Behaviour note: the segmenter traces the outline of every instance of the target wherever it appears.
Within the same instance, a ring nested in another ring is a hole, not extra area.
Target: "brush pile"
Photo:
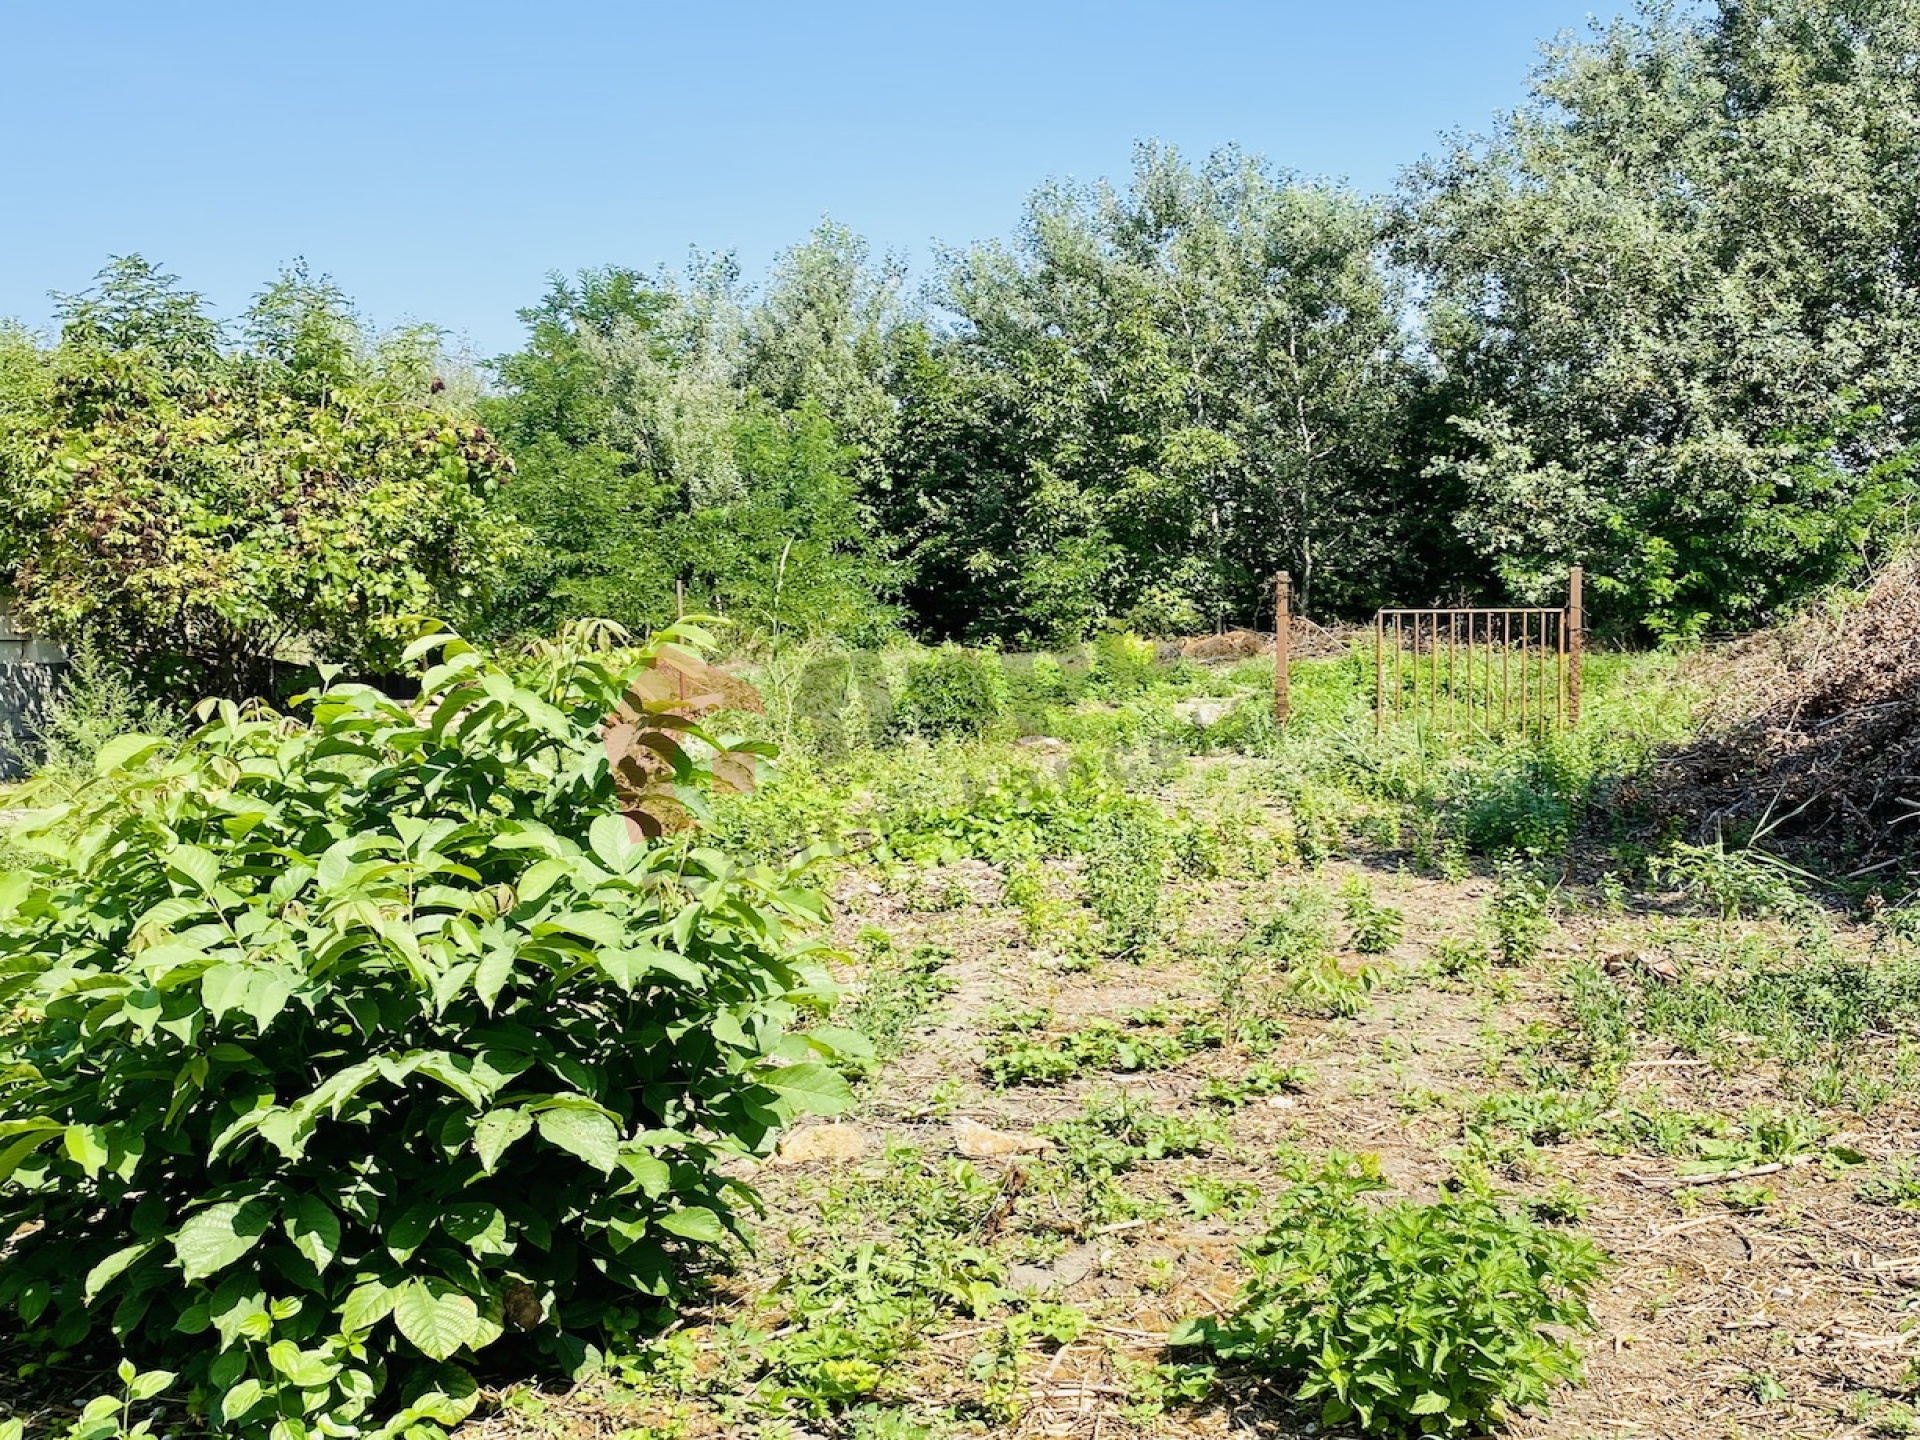
[[[1844,874],[1892,873],[1898,862],[1920,853],[1920,556],[1890,564],[1864,595],[1715,651],[1701,662],[1698,676],[1712,696],[1703,739],[1672,758],[1668,802],[1698,832],[1741,840],[1759,830],[1768,849],[1799,846],[1845,866]]]

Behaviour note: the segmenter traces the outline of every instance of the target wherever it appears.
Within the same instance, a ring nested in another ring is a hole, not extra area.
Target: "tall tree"
[[[695,609],[721,611],[766,638],[825,633],[868,639],[892,621],[881,595],[890,574],[860,499],[859,466],[876,452],[893,407],[873,378],[877,319],[863,289],[864,251],[843,232],[829,230],[789,255],[759,302],[750,304],[729,259],[699,261],[684,281],[612,267],[554,281],[543,303],[521,313],[530,330],[525,348],[495,363],[503,391],[482,410],[516,459],[519,473],[505,503],[537,536],[504,587],[497,623],[505,630],[544,629],[569,615],[594,614],[643,630],[673,619],[678,581]]]
[[[923,603],[938,604],[942,630],[982,629],[1034,639],[1070,638],[1109,616],[1150,629],[1184,628],[1254,613],[1273,570],[1292,569],[1309,603],[1348,607],[1372,597],[1397,553],[1391,496],[1401,481],[1399,422],[1412,370],[1404,353],[1399,290],[1377,261],[1377,218],[1368,205],[1335,188],[1301,183],[1231,149],[1196,170],[1167,148],[1144,146],[1130,189],[1049,187],[1032,198],[1016,246],[988,245],[948,258],[946,303],[959,319],[950,340],[902,350],[902,416],[890,511],[908,530]],[[925,593],[930,578],[948,591],[943,601]]]
[[[1549,46],[1528,106],[1410,173],[1398,210],[1401,255],[1430,281],[1429,340],[1453,433],[1435,469],[1467,492],[1456,523],[1462,538],[1520,593],[1546,594],[1574,561],[1596,571],[1603,606],[1663,634],[1757,621],[1857,564],[1908,484],[1890,458],[1911,442],[1920,358],[1920,7],[1908,0],[1722,0],[1694,18],[1658,3],[1583,40]]]

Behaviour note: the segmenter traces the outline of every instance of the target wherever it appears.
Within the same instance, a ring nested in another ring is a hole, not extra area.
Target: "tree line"
[[[264,291],[237,327],[215,326],[200,298],[138,257],[115,261],[88,294],[61,298],[57,336],[0,331],[0,563],[30,621],[134,656],[186,657],[207,671],[296,643],[333,662],[377,664],[422,610],[493,636],[536,632],[585,614],[653,628],[685,604],[770,638],[829,634],[860,645],[897,632],[1025,647],[1073,642],[1111,624],[1161,634],[1254,620],[1277,569],[1312,614],[1361,615],[1382,602],[1554,598],[1571,563],[1588,568],[1598,620],[1620,634],[1678,638],[1763,622],[1897,545],[1910,524],[1920,395],[1920,4],[1913,0],[1721,0],[1693,11],[1662,4],[1546,47],[1526,102],[1478,137],[1452,137],[1381,197],[1302,177],[1232,148],[1196,163],[1163,145],[1141,145],[1127,184],[1044,185],[1006,239],[945,252],[921,286],[847,230],[825,224],[750,286],[725,256],[674,273],[610,266],[552,280],[515,353],[464,366],[429,329],[373,334],[334,286],[296,267]]]

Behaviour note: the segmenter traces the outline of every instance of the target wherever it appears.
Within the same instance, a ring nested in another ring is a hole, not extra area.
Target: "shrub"
[[[1111,698],[1135,694],[1147,688],[1155,678],[1156,648],[1153,642],[1126,631],[1109,631],[1096,638],[1090,646],[1090,682],[1097,691]]]
[[[1488,903],[1488,919],[1493,932],[1497,957],[1503,965],[1518,966],[1530,964],[1538,959],[1553,925],[1548,913],[1550,888],[1533,870],[1511,857],[1497,868],[1495,891]]]
[[[1350,947],[1362,955],[1381,955],[1390,952],[1399,944],[1404,932],[1404,914],[1399,908],[1378,903],[1364,878],[1354,876],[1342,889],[1345,918],[1350,928]]]
[[[1480,1195],[1450,1196],[1430,1205],[1398,1200],[1378,1207],[1362,1197],[1385,1189],[1374,1160],[1334,1154],[1317,1170],[1300,1173],[1277,1206],[1271,1228],[1248,1252],[1253,1273],[1230,1315],[1185,1323],[1172,1336],[1173,1345],[1206,1345],[1221,1358],[1297,1383],[1296,1399],[1319,1403],[1323,1424],[1356,1421],[1369,1433],[1459,1434],[1481,1430],[1515,1406],[1544,1403],[1555,1386],[1579,1377],[1579,1358],[1571,1343],[1544,1327],[1586,1328],[1592,1323],[1585,1298],[1601,1269],[1601,1254],[1585,1239],[1546,1229]]]
[[[474,1403],[468,1361],[491,1346],[571,1367],[647,1318],[702,1250],[726,1239],[744,1189],[719,1169],[726,1156],[758,1151],[794,1112],[839,1108],[849,1092],[788,1022],[824,1006],[824,980],[790,927],[817,919],[820,904],[793,872],[741,871],[670,827],[702,809],[702,790],[746,763],[688,714],[718,697],[679,698],[704,667],[661,644],[627,662],[574,638],[509,669],[444,635],[411,650],[440,649],[413,703],[355,684],[313,696],[310,723],[222,701],[184,743],[131,734],[103,748],[93,785],[21,825],[35,859],[0,880],[0,1092],[0,1234],[12,1235],[0,1296],[29,1343],[67,1354],[98,1348],[174,1369],[212,1423],[254,1429],[307,1416],[353,1426],[390,1411],[455,1421]]]
[[[999,655],[948,645],[908,662],[895,720],[909,730],[928,736],[975,736],[991,731],[1008,712],[1010,693]]]

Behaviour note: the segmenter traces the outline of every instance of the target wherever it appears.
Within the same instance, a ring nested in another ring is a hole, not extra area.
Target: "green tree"
[[[1302,183],[1230,149],[1196,170],[1168,148],[1143,146],[1130,189],[1049,187],[1032,198],[1016,246],[988,245],[948,258],[945,302],[961,321],[950,339],[902,334],[896,350],[900,437],[887,509],[908,540],[916,599],[932,604],[938,630],[982,631],[1029,639],[1073,638],[1109,616],[1152,630],[1253,616],[1272,572],[1290,568],[1305,600],[1338,609],[1370,601],[1404,547],[1396,543],[1393,500],[1402,482],[1400,423],[1413,371],[1404,354],[1401,293],[1376,260],[1378,221],[1373,209],[1340,189]]]
[[[467,614],[483,594],[489,563],[514,541],[485,504],[505,465],[487,435],[438,390],[425,364],[426,336],[370,337],[334,288],[295,269],[263,294],[244,322],[249,344],[230,346],[198,296],[136,256],[112,262],[89,293],[61,298],[59,342],[28,353],[12,342],[0,372],[0,557],[25,618],[57,638],[86,641],[154,678],[184,664],[182,681],[238,696],[263,690],[270,660],[296,652],[331,661],[376,666],[391,663],[415,613]]]
[[[865,640],[892,621],[879,595],[891,584],[883,546],[860,497],[860,471],[877,452],[893,405],[875,377],[884,302],[870,295],[863,250],[846,233],[829,229],[786,259],[758,307],[747,306],[729,261],[705,261],[683,282],[612,268],[555,280],[542,304],[521,313],[530,330],[524,350],[495,362],[504,393],[483,403],[483,412],[516,459],[519,474],[503,502],[536,536],[500,593],[496,629],[547,629],[570,616],[601,615],[642,631],[673,619],[678,581],[692,610],[719,611],[767,640],[824,633]]]
[[[1920,11],[1907,0],[1723,0],[1694,17],[1657,3],[1582,40],[1549,46],[1528,105],[1411,172],[1398,209],[1400,254],[1431,282],[1428,337],[1451,428],[1434,473],[1465,491],[1456,530],[1514,591],[1545,596],[1576,561],[1595,571],[1602,605],[1661,634],[1758,621],[1855,567],[1912,492],[1896,456],[1908,445],[1920,362],[1920,89],[1914,85]]]

